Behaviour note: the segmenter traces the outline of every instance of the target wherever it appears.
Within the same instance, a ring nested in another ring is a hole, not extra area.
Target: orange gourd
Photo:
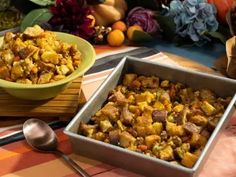
[[[224,24],[228,23],[226,21],[226,16],[229,11],[231,8],[233,4],[233,2],[236,0],[208,0],[208,3],[213,4],[216,6],[217,11],[217,15],[219,22]]]

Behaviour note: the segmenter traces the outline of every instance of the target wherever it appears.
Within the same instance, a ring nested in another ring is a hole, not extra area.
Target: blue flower
[[[216,19],[216,8],[205,0],[185,0],[181,2],[180,0],[174,0],[170,3],[170,7],[168,15],[169,16],[173,17],[174,21],[176,25],[176,33],[182,37],[189,37],[192,41],[196,42],[200,41],[209,40],[204,34],[206,33],[204,32],[213,32],[217,30],[219,25]]]

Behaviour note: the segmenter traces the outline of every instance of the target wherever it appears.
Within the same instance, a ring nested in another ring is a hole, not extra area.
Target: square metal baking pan
[[[225,126],[236,109],[235,107],[236,97],[236,81],[234,80],[212,75],[202,73],[186,69],[167,66],[152,62],[130,57],[128,57],[123,59],[98,89],[84,106],[77,114],[66,128],[64,132],[68,135],[72,143],[73,149],[75,153],[99,160],[107,163],[139,173],[149,177],[151,176],[160,177],[195,177],[199,172],[216,141],[221,131]],[[100,109],[107,98],[109,91],[116,87],[121,80],[124,73],[132,73],[130,72],[142,75],[154,75],[159,77],[162,79],[166,79],[175,82],[179,82],[196,89],[207,88],[213,90],[218,95],[222,97],[229,96],[233,97],[224,114],[221,118],[218,124],[207,143],[201,155],[193,168],[188,168],[170,163],[157,158],[151,157],[116,146],[102,142],[77,134],[80,121],[88,122],[92,116]]]

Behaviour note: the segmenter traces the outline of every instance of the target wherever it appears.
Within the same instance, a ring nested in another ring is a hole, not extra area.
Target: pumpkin
[[[215,6],[217,10],[217,15],[219,22],[224,24],[228,23],[226,21],[226,16],[229,11],[231,8],[233,4],[234,0],[208,0],[208,3],[215,5]]]
[[[96,25],[102,26],[106,26],[122,19],[125,17],[125,13],[127,9],[127,5],[125,0],[105,0],[105,2],[100,4],[90,6],[91,12],[92,10],[92,15],[95,17],[96,21]]]

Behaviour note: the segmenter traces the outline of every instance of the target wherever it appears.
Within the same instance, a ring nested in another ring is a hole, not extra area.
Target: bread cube
[[[49,83],[53,75],[54,74],[50,72],[48,73],[44,73],[40,75],[38,82],[38,84],[42,84]]]
[[[168,161],[170,161],[174,160],[174,152],[171,146],[168,146],[166,147],[162,150],[160,152],[160,159]]]
[[[183,143],[179,148],[178,146],[175,150],[176,155],[177,154],[179,158],[183,159],[185,153],[190,151],[190,144],[188,143]]]
[[[140,76],[139,78],[138,76],[138,80],[141,82],[141,86],[145,88],[158,88],[159,86],[159,78],[157,77],[152,77],[154,76],[150,77]]]
[[[167,88],[170,86],[170,81],[168,80],[163,80],[160,85],[162,86],[160,87]]]
[[[144,126],[151,125],[153,121],[151,115],[145,114],[146,115],[138,116],[136,119],[136,125]]]
[[[109,119],[115,121],[117,120],[117,116],[119,115],[119,109],[113,104],[115,103],[109,102],[101,109],[101,113],[109,117]]]
[[[137,74],[125,74],[123,81],[123,85],[128,86],[130,86],[133,81],[137,78]]]
[[[97,125],[89,125],[82,122],[81,122],[79,126],[79,130],[82,134],[86,136],[91,137],[97,132]]]
[[[183,136],[185,132],[183,126],[179,125],[174,124],[176,123],[168,122],[167,120],[166,127],[166,128],[168,135],[173,136]]]
[[[134,143],[136,140],[131,134],[125,131],[121,133],[120,132],[119,140],[120,146],[121,146],[125,148],[127,148],[133,144],[134,144]]]
[[[108,120],[102,120],[104,121],[100,121],[100,127],[102,131],[103,132],[107,132],[108,131],[113,127],[110,121]]]

